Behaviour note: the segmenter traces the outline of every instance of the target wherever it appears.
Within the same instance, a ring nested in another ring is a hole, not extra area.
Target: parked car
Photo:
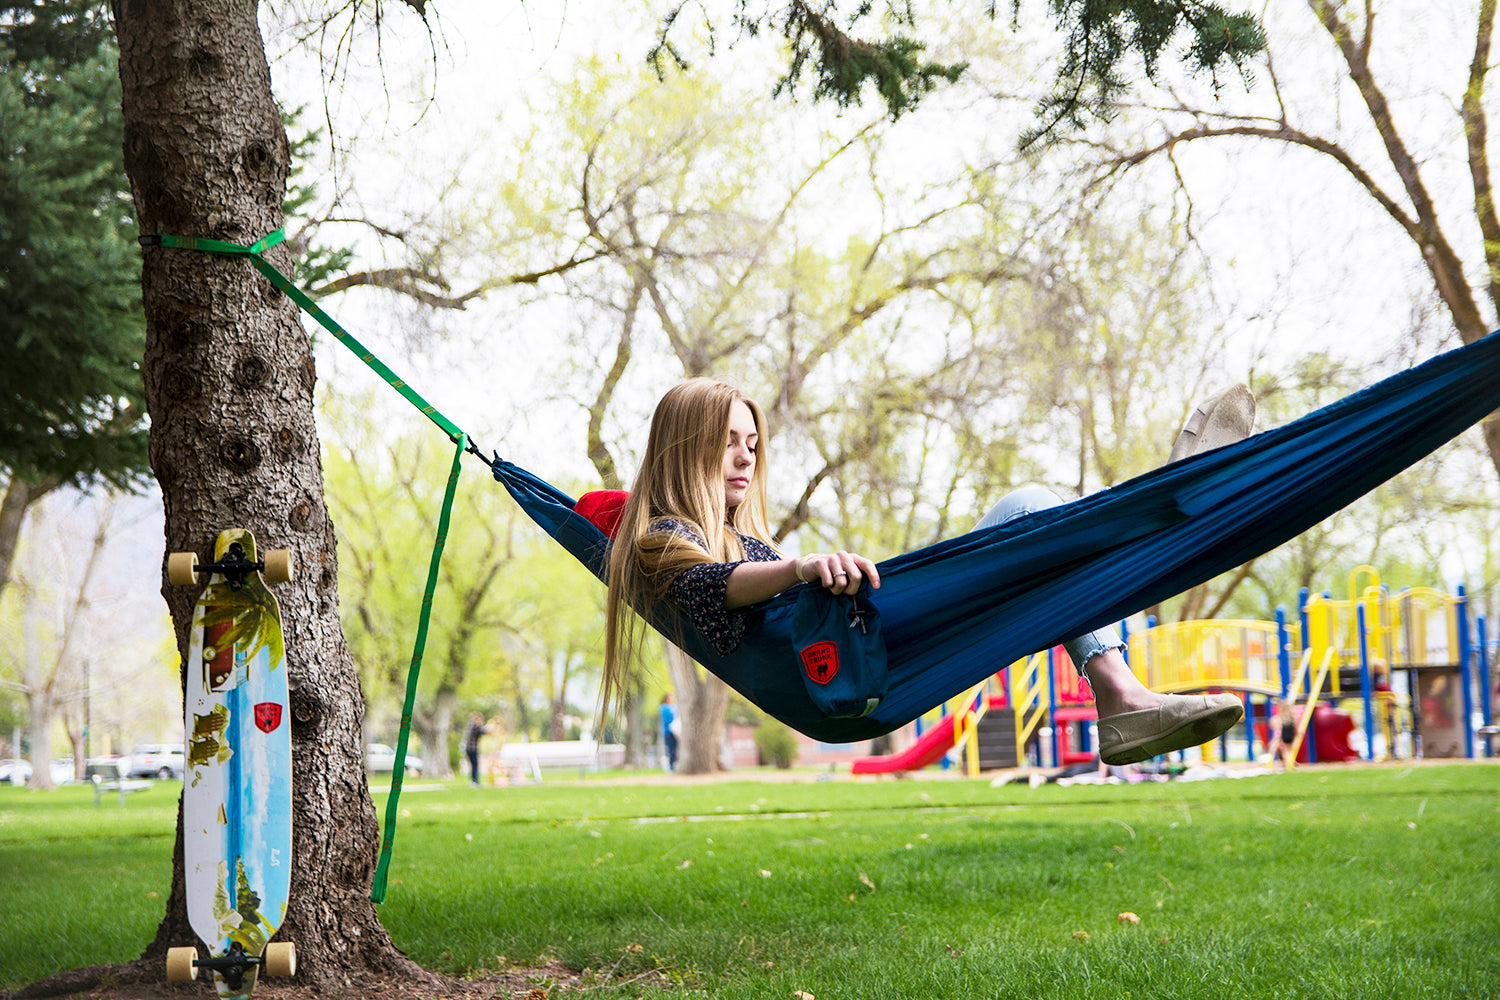
[[[27,761],[20,759],[5,759],[0,761],[0,784],[23,785],[29,780],[32,773],[32,767]]]
[[[153,744],[137,746],[130,756],[126,777],[132,778],[157,778],[161,779],[182,778],[185,764],[185,750],[183,744]]]
[[[391,774],[394,770],[396,753],[395,749],[385,744],[375,743],[367,745],[367,768],[369,772]],[[423,760],[408,751],[405,761],[405,772],[409,775],[420,774],[423,767]]]

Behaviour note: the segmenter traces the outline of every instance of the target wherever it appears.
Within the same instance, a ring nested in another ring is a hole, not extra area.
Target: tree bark
[[[413,712],[413,727],[421,744],[423,765],[422,776],[426,778],[446,779],[454,776],[449,750],[449,736],[454,727],[454,718],[457,701],[456,691],[445,685],[431,696],[426,707]]]
[[[664,640],[669,668],[679,705],[682,734],[680,738],[678,774],[707,774],[722,770],[719,752],[730,697],[730,689],[722,680],[698,666],[687,654],[673,644]]]
[[[21,531],[29,508],[62,484],[60,479],[53,477],[38,481],[31,481],[13,476],[6,485],[4,493],[0,498],[0,595],[2,595],[11,578],[11,570]]]
[[[294,863],[289,905],[278,939],[296,942],[300,981],[320,988],[344,982],[351,969],[421,974],[392,944],[369,897],[377,855],[377,826],[365,775],[362,744],[363,697],[339,624],[334,530],[326,507],[313,409],[314,358],[295,306],[243,260],[182,249],[150,248],[144,252],[142,284],[147,333],[143,372],[151,424],[150,461],[164,498],[166,551],[191,550],[210,558],[216,533],[233,525],[253,530],[261,547],[293,549],[299,571],[293,582],[274,588],[282,608],[291,702],[293,754]],[[248,245],[281,226],[289,153],[270,81],[254,0],[113,0],[123,91],[125,161],[142,233],[214,238]],[[144,958],[196,941],[185,914],[180,812],[171,886],[164,918]],[[195,589],[163,586],[181,652],[186,655]],[[277,247],[267,257],[289,272],[289,252]]]

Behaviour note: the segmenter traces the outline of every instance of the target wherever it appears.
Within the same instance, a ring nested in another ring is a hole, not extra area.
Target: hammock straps
[[[279,229],[248,247],[221,240],[163,235],[140,236],[137,241],[143,246],[157,246],[190,249],[228,256],[246,256],[257,270],[379,375],[457,443],[462,432],[458,428],[330,317],[300,288],[263,257],[263,251],[284,241],[284,231]]]
[[[405,761],[424,649],[428,631],[435,589],[450,522],[452,506],[461,469],[461,461],[467,445],[467,436],[460,433],[445,491],[438,529],[420,612],[418,628],[407,680],[407,687],[386,811],[383,837],[379,861],[372,885],[371,899],[378,904],[384,901],[398,815],[399,799],[404,778]]]
[[[303,290],[263,257],[263,252],[286,240],[283,229],[278,229],[247,247],[223,240],[165,235],[142,235],[137,238],[140,246],[190,249],[225,256],[248,257],[254,267],[449,436],[456,450],[445,493],[421,608],[417,633],[408,674],[407,689],[397,744],[378,867],[372,884],[371,899],[380,904],[385,898],[414,706],[440,564],[449,527],[462,456],[468,450],[489,462],[470,442],[469,437],[326,314]]]

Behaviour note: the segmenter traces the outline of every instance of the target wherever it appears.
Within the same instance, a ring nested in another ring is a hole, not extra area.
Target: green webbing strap
[[[314,301],[262,256],[262,252],[284,241],[285,233],[279,229],[248,247],[220,240],[164,235],[139,236],[141,246],[156,246],[196,250],[222,255],[248,257],[253,266],[438,426],[457,446],[446,489],[420,614],[415,646],[408,674],[407,692],[397,744],[380,857],[370,897],[379,904],[385,897],[413,711],[438,574],[449,527],[462,456],[469,447],[468,437],[324,312]]]
[[[372,887],[371,897],[377,904],[384,901],[398,813],[398,804],[404,776],[404,766],[423,654],[441,559],[448,532],[455,492],[461,469],[461,461],[467,447],[467,436],[460,433],[447,484],[426,586],[422,603],[415,646],[408,674],[406,695],[392,776],[392,782],[386,812],[383,838],[379,862]]]
[[[262,256],[263,251],[285,240],[285,233],[279,229],[248,247],[221,240],[163,235],[139,236],[140,245],[193,249],[226,256],[246,256],[261,273],[378,374],[448,435],[451,440],[457,441],[462,432],[330,317],[303,291]]]

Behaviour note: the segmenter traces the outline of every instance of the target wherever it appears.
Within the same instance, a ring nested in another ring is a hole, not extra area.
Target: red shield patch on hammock
[[[263,732],[269,734],[276,730],[281,723],[283,707],[281,704],[272,702],[257,703],[254,707],[254,720],[257,727]]]
[[[838,647],[836,643],[831,641],[821,641],[803,648],[800,653],[804,671],[811,680],[821,685],[826,685],[834,678],[839,668]]]

